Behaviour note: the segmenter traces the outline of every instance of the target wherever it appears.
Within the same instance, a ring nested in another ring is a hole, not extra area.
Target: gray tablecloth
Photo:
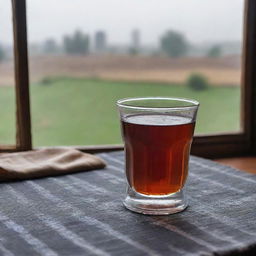
[[[124,196],[125,189],[123,152],[100,154],[108,163],[108,167],[104,170],[99,170],[57,177],[12,183],[0,183],[0,255],[10,256],[15,255],[73,255],[190,255],[256,255],[256,176],[241,172],[204,159],[191,157],[190,166],[190,176],[187,188],[190,205],[187,210],[181,213],[169,216],[146,216],[130,212],[123,207],[121,201]]]

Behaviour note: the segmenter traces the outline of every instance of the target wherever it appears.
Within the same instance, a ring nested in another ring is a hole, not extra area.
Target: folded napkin
[[[51,176],[95,169],[105,168],[105,162],[98,157],[90,154],[84,153],[74,149],[66,148],[49,148],[47,149],[42,149],[30,151],[15,153],[8,153],[0,154],[0,182],[14,180],[19,180],[43,177],[46,176]]]

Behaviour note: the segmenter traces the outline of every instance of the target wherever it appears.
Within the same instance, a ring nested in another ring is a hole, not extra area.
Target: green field
[[[137,96],[171,96],[191,98],[198,100],[201,104],[199,112],[196,133],[213,133],[234,131],[238,131],[240,126],[239,116],[240,106],[240,91],[239,87],[211,87],[208,89],[200,92],[191,90],[184,85],[179,85],[155,83],[114,82],[95,80],[64,78],[46,80],[42,83],[31,85],[32,124],[33,128],[33,140],[34,146],[59,145],[81,145],[100,144],[121,143],[117,110],[115,104],[116,100],[121,98]],[[0,132],[0,143],[13,143],[15,138],[14,99],[14,90],[10,87],[0,87],[0,94],[1,107],[0,112],[1,119]]]

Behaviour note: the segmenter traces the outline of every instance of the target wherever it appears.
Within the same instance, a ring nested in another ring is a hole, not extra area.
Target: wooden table
[[[190,175],[187,186],[187,193],[189,201],[189,207],[181,213],[168,216],[146,216],[130,212],[123,207],[122,202],[124,196],[126,183],[124,175],[124,157],[123,152],[98,154],[107,161],[108,165],[105,170],[97,170],[69,175],[20,182],[0,184],[0,255],[9,256],[17,255],[21,256],[36,255],[50,256],[87,255],[119,256],[154,255],[194,256],[201,255],[256,255],[256,175],[241,172],[205,159],[191,157],[190,166]]]
[[[214,160],[222,164],[239,169],[243,171],[245,171],[251,173],[256,174],[256,157],[238,157],[234,158],[228,158],[218,159]]]

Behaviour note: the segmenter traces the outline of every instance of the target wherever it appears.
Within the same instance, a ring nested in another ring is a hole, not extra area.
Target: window
[[[14,71],[13,50],[12,21],[11,17],[12,13],[11,2],[7,1],[0,1],[0,29],[3,35],[0,40],[0,92],[0,114],[2,122],[5,122],[0,127],[0,144],[5,146],[5,148],[12,148],[15,143],[15,102]]]
[[[254,23],[255,17],[254,12],[256,9],[254,1],[245,1],[245,24],[243,61],[241,61],[243,68],[242,80],[243,84],[241,94],[242,103],[241,106],[241,130],[239,124],[239,116],[240,108],[238,104],[233,107],[229,108],[231,103],[226,108],[225,106],[220,110],[211,114],[217,117],[222,115],[224,111],[227,111],[224,116],[219,122],[215,122],[210,119],[209,122],[212,122],[212,124],[225,122],[226,116],[230,117],[234,114],[233,120],[230,127],[224,128],[219,126],[215,129],[210,130],[213,125],[209,124],[208,128],[200,128],[200,122],[198,131],[199,135],[194,140],[193,152],[198,155],[211,157],[212,156],[219,156],[241,154],[249,153],[252,149],[253,121],[252,123],[253,108],[254,107],[252,93],[254,89],[253,84],[254,76],[253,78],[254,54],[254,38],[255,28]],[[13,1],[15,21],[14,25],[16,49],[16,77],[19,77],[16,83],[18,115],[18,130],[20,145],[19,149],[26,149],[30,148],[30,110],[28,94],[28,88],[26,66],[26,37],[24,37],[26,30],[26,22],[25,1]],[[52,81],[54,78],[45,76],[40,81],[36,81],[35,84],[41,84],[41,87],[31,86],[32,110],[36,114],[32,114],[32,116],[36,121],[33,126],[33,136],[36,138],[41,131],[36,129],[36,125],[40,124],[46,127],[45,130],[51,130],[46,128],[49,124],[49,120],[36,120],[38,116],[39,110],[33,109],[35,105],[33,107],[34,102],[38,102],[38,99],[33,100],[34,94],[45,94],[48,98],[52,95],[50,89],[48,92],[42,91],[45,85],[46,88],[53,81],[60,90],[62,85],[58,84],[58,80]],[[94,40],[96,41],[94,50],[100,52],[106,56],[109,52],[104,49],[105,46],[106,36],[103,31],[98,31],[95,35]],[[137,55],[140,42],[140,30],[136,28],[131,32],[132,47],[128,50],[130,54]],[[220,56],[220,52],[225,50],[222,44],[221,50],[218,45],[213,45],[209,49],[209,44],[207,49],[205,50],[211,59]],[[205,70],[201,68],[198,72],[190,72],[190,79],[186,79],[186,83],[189,83],[189,80],[201,80],[201,82],[209,70]],[[230,73],[228,79],[222,76],[222,81],[216,83],[234,83],[230,79],[238,79],[235,81],[239,81],[240,73],[239,69],[234,73]],[[62,127],[67,123],[72,123],[72,119],[76,112],[70,115],[71,118],[69,119],[65,110],[58,112],[57,118],[61,118],[64,120]],[[108,78],[113,79],[119,80],[119,75],[126,76],[119,72],[112,72],[104,73],[104,69],[100,78],[104,75],[103,79]],[[91,123],[91,128],[87,133],[93,132],[95,127],[104,125],[104,123],[97,122],[93,124],[93,118],[89,118],[85,120],[89,128]],[[77,122],[74,129],[63,130],[65,134],[74,133],[85,128],[85,123],[81,123],[79,128],[79,122]],[[87,37],[79,32],[76,34],[72,31],[66,39],[66,44],[76,36],[82,38],[86,44]],[[103,88],[102,82],[99,78],[97,81],[98,76],[93,77],[93,71],[88,78],[92,79],[89,81]],[[90,102],[92,99],[90,92],[91,87],[88,87],[84,95],[79,95],[83,100],[83,98]],[[56,45],[51,39],[45,42],[46,50],[53,50]],[[210,82],[210,84],[214,83],[214,79],[221,80],[220,72],[216,75],[208,76],[207,78]],[[108,143],[98,133],[99,142],[94,143],[93,140],[91,144]],[[102,118],[108,115],[101,109],[93,109],[92,107],[91,111],[97,111],[101,113]],[[103,90],[98,102],[102,101],[103,96],[107,96],[107,94],[112,92]],[[235,92],[235,103],[239,102],[240,95],[240,91]],[[220,102],[222,103],[229,100],[228,95],[231,93],[227,90],[226,95]],[[134,75],[139,82],[141,82],[141,76],[143,79],[143,72]],[[73,100],[68,101],[62,98],[61,107],[65,106]],[[109,129],[119,134],[119,130],[110,124]],[[50,104],[44,107],[48,109],[48,113],[51,113],[51,107],[56,108]],[[115,53],[124,49],[120,48],[109,49]],[[81,109],[80,116],[85,110],[84,105],[81,105]],[[56,136],[54,134],[47,135],[50,140]],[[44,144],[38,140],[37,140],[35,144],[41,146]],[[67,94],[72,95],[72,89],[68,88]],[[145,88],[149,93],[149,88],[145,87],[140,93],[145,93]],[[205,136],[201,133],[216,133],[214,134]],[[87,145],[85,137],[81,144]],[[210,67],[213,62],[222,62],[216,59],[210,63]],[[102,148],[106,150],[106,147],[97,146],[96,149]],[[88,62],[91,66],[95,60],[95,59]],[[124,86],[131,81],[120,83]],[[164,42],[162,39],[162,50],[164,50]],[[69,60],[63,59],[63,62],[70,63]],[[33,63],[31,60],[31,69],[33,73]],[[64,78],[66,83],[70,83],[70,80]],[[62,131],[55,127],[54,129],[61,133]],[[60,75],[65,75],[65,68]],[[167,34],[163,34],[161,38],[167,37]],[[182,78],[181,72],[177,79]],[[228,51],[232,48],[229,44],[228,46]],[[235,1],[238,3],[242,6],[241,1]],[[79,84],[79,77],[75,82]],[[96,106],[95,101],[90,104]],[[51,72],[51,67],[46,66]],[[131,77],[131,72],[126,77]],[[128,96],[134,96],[134,95],[127,93]],[[209,104],[210,100],[206,100],[207,104]],[[44,106],[44,100],[40,103]],[[110,144],[107,148],[113,148]],[[72,47],[68,50],[72,52]],[[198,55],[202,54],[202,49]],[[175,62],[180,62],[176,58]],[[165,65],[169,65],[168,60]],[[193,96],[189,96],[193,98],[198,98]],[[63,139],[65,145],[70,143],[66,143]],[[206,85],[203,83],[202,88]],[[204,119],[201,123],[206,122]],[[68,11],[72,12],[72,8]],[[226,51],[226,57],[228,54],[226,49]],[[199,57],[198,61],[202,61]],[[138,60],[135,64],[139,64]],[[157,93],[159,96],[159,92],[157,89]],[[108,122],[107,118],[104,122]],[[150,51],[151,55],[154,52]],[[192,67],[195,62],[192,62]],[[153,79],[156,79],[156,74]],[[164,87],[164,82],[161,87]],[[235,62],[231,61],[229,64]],[[212,106],[210,110],[214,109]],[[149,73],[146,74],[147,78]],[[134,58],[137,60],[140,58]],[[231,72],[235,70],[229,70]],[[75,74],[78,76],[81,74]],[[118,99],[120,96],[118,93]],[[158,52],[155,53],[157,56]],[[86,51],[86,49],[81,50]]]

